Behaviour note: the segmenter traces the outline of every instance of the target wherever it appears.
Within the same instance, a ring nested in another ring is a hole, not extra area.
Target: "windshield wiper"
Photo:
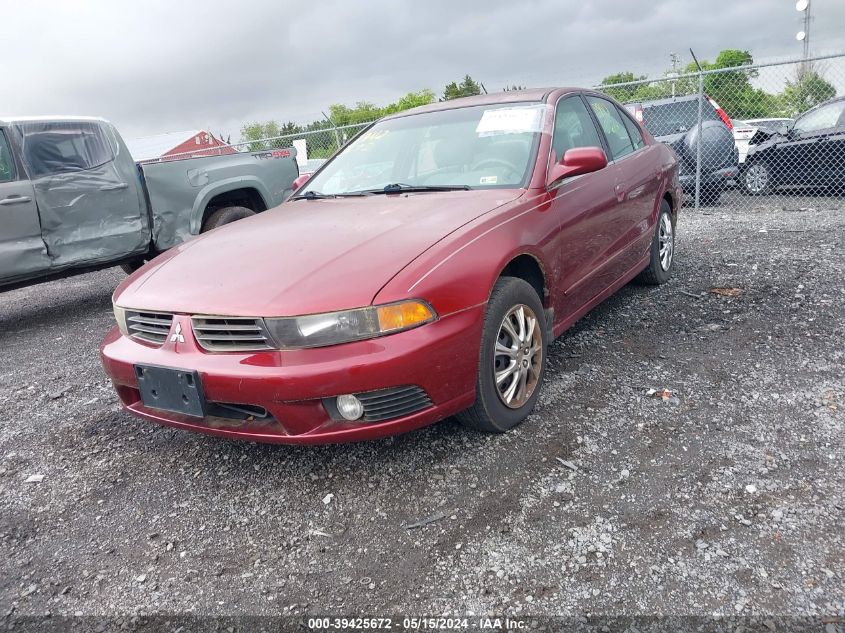
[[[341,197],[353,196],[358,197],[358,196],[371,195],[367,192],[346,192],[335,194],[325,194],[311,190],[307,190],[304,194],[297,195],[290,198],[290,200],[307,199],[305,200],[325,199],[329,199]]]
[[[309,190],[302,194],[291,197],[291,200],[305,199],[308,200],[321,199],[325,199],[334,198],[334,195],[329,195],[318,192],[311,190]]]
[[[472,188],[467,185],[415,185],[400,183],[392,183],[384,186],[382,189],[373,189],[365,191],[371,194],[377,194],[381,193],[385,194],[407,192],[438,192],[462,190],[469,190]]]

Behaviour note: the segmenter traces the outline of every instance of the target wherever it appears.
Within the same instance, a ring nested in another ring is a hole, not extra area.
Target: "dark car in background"
[[[737,176],[739,169],[738,153],[734,139],[731,120],[713,99],[706,96],[701,104],[702,122],[699,139],[698,117],[699,113],[699,100],[697,94],[658,100],[628,103],[624,105],[655,139],[671,147],[679,157],[680,179],[686,197],[694,200],[696,177],[696,163],[700,147],[701,167],[700,198],[703,203],[712,204],[718,201],[728,182]]]
[[[775,131],[760,128],[750,140],[748,152],[740,180],[745,192],[751,195],[766,195],[781,187],[812,188],[845,187],[845,97],[838,97],[813,108],[795,120],[793,124],[788,124]]]

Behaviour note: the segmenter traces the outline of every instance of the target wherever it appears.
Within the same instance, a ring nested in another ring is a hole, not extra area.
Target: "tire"
[[[203,233],[238,220],[253,216],[255,212],[245,207],[238,206],[222,207],[214,211],[204,220],[200,233]]]
[[[500,277],[494,286],[487,306],[483,328],[476,386],[476,403],[456,417],[466,426],[485,433],[503,433],[515,427],[527,418],[536,404],[541,388],[546,365],[547,329],[541,300],[532,286],[522,279],[511,277]],[[517,336],[521,333],[518,325],[520,318],[524,318],[523,343],[519,345],[507,328]],[[497,385],[495,371],[505,371],[509,367],[516,368]],[[497,353],[497,346],[512,349],[506,354]],[[507,404],[507,392],[511,392],[510,404]],[[529,355],[524,354],[526,349],[532,350]],[[529,329],[532,318],[535,326]]]
[[[764,160],[756,160],[750,163],[746,162],[745,168],[743,172],[741,185],[743,192],[749,195],[768,195],[772,193],[772,176],[770,168]]]
[[[666,283],[671,277],[673,268],[675,249],[674,245],[675,227],[672,217],[670,206],[666,200],[662,200],[660,207],[654,235],[650,250],[650,260],[648,265],[637,278],[638,282],[648,285],[660,285]],[[668,235],[668,261],[665,261],[666,252],[661,249]]]
[[[140,258],[135,260],[121,264],[120,266],[123,271],[128,275],[133,273],[146,263],[148,260],[144,258]]]
[[[708,186],[702,186],[700,192],[700,203],[709,206],[714,206],[718,204],[724,189],[724,185],[710,185]],[[694,199],[694,192],[693,197]]]

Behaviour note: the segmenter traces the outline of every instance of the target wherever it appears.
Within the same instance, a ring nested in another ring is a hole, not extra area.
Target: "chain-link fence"
[[[703,71],[594,87],[620,101],[657,140],[671,146],[679,158],[680,174],[687,204],[694,206],[750,207],[759,204],[776,204],[788,208],[810,208],[831,203],[840,206],[845,198],[845,53],[805,59]],[[326,121],[326,128],[232,144],[234,151],[260,151],[296,147],[301,174],[311,173],[371,122],[335,127]]]
[[[833,202],[839,207],[845,194],[845,55],[840,54],[803,60],[727,68],[596,87],[621,102],[656,139],[672,147],[679,159],[681,178],[687,203],[697,206],[747,207],[762,203],[792,208],[808,208]]]

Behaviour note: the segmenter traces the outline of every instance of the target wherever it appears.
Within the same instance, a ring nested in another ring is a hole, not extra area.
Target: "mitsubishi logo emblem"
[[[177,343],[175,342],[183,343],[186,341],[182,333],[182,327],[180,322],[177,322],[173,333],[170,338],[170,342]]]

